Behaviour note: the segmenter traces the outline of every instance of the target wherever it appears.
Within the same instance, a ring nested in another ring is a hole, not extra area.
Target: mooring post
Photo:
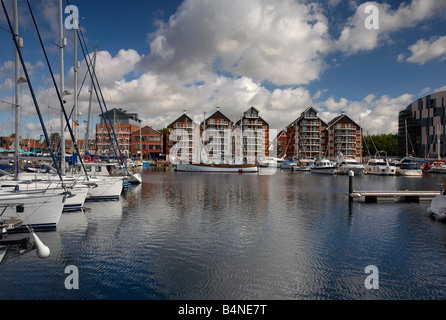
[[[351,169],[349,172],[349,202],[353,202],[353,196],[352,198],[353,188],[353,181],[354,173]]]

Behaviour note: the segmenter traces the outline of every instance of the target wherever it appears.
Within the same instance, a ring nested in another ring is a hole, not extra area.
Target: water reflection
[[[0,290],[0,298],[11,299],[297,299],[445,299],[446,225],[433,220],[425,214],[428,203],[348,203],[348,177],[316,175],[304,172],[283,172],[255,175],[178,173],[166,168],[160,170],[147,168],[142,170],[143,184],[126,189],[120,201],[88,203],[88,211],[65,214],[57,231],[43,234],[41,238],[53,252],[48,260],[40,260],[30,255],[0,265],[4,285]],[[374,190],[435,188],[444,181],[438,176],[418,178],[361,176],[354,179],[355,189]],[[364,267],[375,264],[380,270],[380,290],[365,290],[364,285]],[[69,265],[77,265],[80,273],[80,290],[64,289],[65,269]],[[13,276],[18,270],[22,276],[19,281]]]

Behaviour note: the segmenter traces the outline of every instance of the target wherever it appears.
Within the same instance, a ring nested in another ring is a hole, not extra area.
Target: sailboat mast
[[[405,120],[405,128],[406,138],[405,136],[406,140],[406,156],[408,156],[408,143],[407,128],[407,120]]]
[[[19,141],[20,137],[20,100],[19,77],[19,57],[18,48],[15,48],[15,109],[15,137],[14,141],[15,157],[15,172],[14,176],[15,180],[18,180],[19,170],[19,159],[20,145]],[[13,9],[14,31],[14,36],[16,39],[17,43],[19,43],[18,28],[18,11],[17,0],[13,0]]]
[[[62,4],[62,0],[59,0],[59,39],[60,61],[60,93],[62,96],[62,100],[64,101],[63,97],[64,95],[64,60],[63,55],[64,41],[65,41],[63,33],[63,21]],[[61,151],[61,170],[62,174],[65,174],[65,139],[64,128],[65,128],[63,111],[62,109],[60,114],[61,130],[61,141],[60,145]]]
[[[78,137],[78,93],[77,95],[78,89],[78,70],[77,49],[77,30],[75,27],[74,32],[74,65],[73,69],[74,73],[74,95],[73,93],[74,101],[74,136],[77,141]],[[77,25],[76,21],[74,25]]]
[[[89,141],[90,127],[91,115],[91,111],[93,92],[93,79],[90,81],[92,81],[90,85],[90,91],[89,104],[87,122],[87,127],[85,141],[86,144],[85,149],[85,155],[88,153],[89,149]],[[94,71],[96,62],[97,48],[98,50],[97,45],[95,48],[93,60],[93,73]],[[101,143],[101,151],[103,145]]]

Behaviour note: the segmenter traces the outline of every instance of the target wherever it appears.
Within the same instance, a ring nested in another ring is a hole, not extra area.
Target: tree
[[[363,156],[374,156],[376,152],[385,153],[389,156],[393,156],[397,155],[398,144],[398,140],[396,135],[391,134],[379,134],[381,135],[363,136]]]

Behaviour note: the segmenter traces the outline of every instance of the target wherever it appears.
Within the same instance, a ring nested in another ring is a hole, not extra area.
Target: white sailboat
[[[13,191],[0,190],[0,208],[2,208],[0,215],[1,220],[17,218],[23,222],[21,226],[29,228],[38,229],[55,228],[60,220],[66,196],[64,189],[57,188],[54,193],[41,192],[41,190],[21,191],[18,187]],[[18,155],[19,123],[19,109],[20,105],[19,84],[19,63],[21,63],[31,92],[37,111],[40,116],[40,113],[26,67],[23,60],[20,50],[18,31],[18,16],[17,1],[14,0],[13,4],[14,16],[14,30],[12,27],[5,7],[3,6],[11,31],[14,33],[15,57],[15,100],[16,116],[15,121],[16,127],[15,138],[16,154],[14,182],[19,183],[19,159]],[[48,142],[49,140],[45,129],[43,130]],[[43,129],[44,127],[43,121],[39,116]]]
[[[66,196],[64,193],[48,193],[39,191],[29,192],[17,192],[0,190],[0,207],[2,211],[1,218],[6,219],[20,219],[23,223],[14,229],[17,230],[24,230],[29,227],[35,230],[46,230],[56,228],[61,216]]]

